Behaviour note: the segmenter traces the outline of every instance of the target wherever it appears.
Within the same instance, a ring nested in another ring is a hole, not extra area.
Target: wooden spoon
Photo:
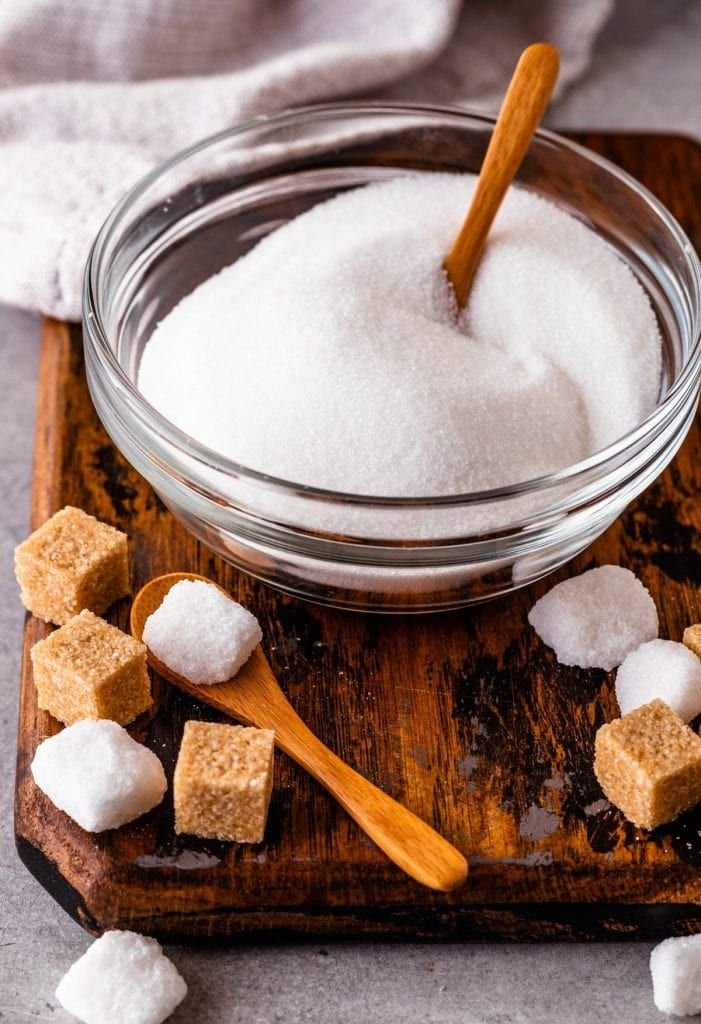
[[[249,725],[275,730],[275,744],[303,767],[337,799],[339,803],[395,864],[417,881],[433,890],[448,891],[462,885],[467,876],[468,866],[464,857],[434,830],[416,816],[358,774],[320,742],[299,718],[282,691],[261,649],[257,647],[247,662],[231,680],[213,685],[192,684],[171,670],[148,651],[148,661],[158,674],[195,698]],[[152,580],[141,589],[133,602],[130,619],[132,634],[138,639],[142,638],[145,621],[161,604],[169,589],[180,580],[202,580],[208,583],[214,582],[194,574],[172,573]]]
[[[444,263],[444,268],[453,286],[460,309],[464,307],[489,230],[503,198],[525,155],[532,137],[544,113],[558,74],[560,53],[550,44],[539,43],[530,46],[522,53],[513,75],[494,128],[467,215]]]

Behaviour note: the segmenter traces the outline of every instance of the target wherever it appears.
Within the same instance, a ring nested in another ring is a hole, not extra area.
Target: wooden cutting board
[[[307,775],[280,753],[265,843],[243,847],[174,836],[171,801],[129,826],[97,836],[84,833],[35,788],[28,768],[37,744],[60,727],[37,706],[27,651],[49,628],[28,616],[21,685],[15,829],[20,857],[53,896],[92,933],[117,926],[161,936],[232,936],[244,933],[529,939],[653,937],[701,929],[701,809],[649,835],[635,829],[604,801],[592,771],[593,740],[598,725],[618,714],[610,674],[560,667],[526,624],[530,605],[557,579],[610,561],[632,568],[649,587],[660,611],[661,636],[679,640],[686,624],[700,619],[701,434],[697,423],[671,467],[586,553],[548,582],[484,606],[437,616],[388,618],[340,613],[283,597],[226,565],[185,532],[115,449],[97,421],[85,383],[79,328],[51,321],[45,326],[40,369],[32,518],[34,528],[65,503],[80,506],[131,535],[136,588],[156,574],[177,570],[201,572],[217,580],[260,617],[269,658],[295,708],[322,740],[369,778],[431,823],[470,857],[471,873],[465,888],[448,895],[426,891],[395,868]],[[581,140],[625,167],[661,198],[698,243],[701,238],[701,148],[682,138],[596,135]],[[218,716],[155,679],[156,713],[139,719],[131,731],[162,758],[170,779],[185,720]],[[124,599],[108,617],[127,629],[129,602]]]

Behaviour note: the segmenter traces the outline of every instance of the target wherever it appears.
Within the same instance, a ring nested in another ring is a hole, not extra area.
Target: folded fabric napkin
[[[495,112],[517,56],[530,41],[547,40],[561,48],[560,92],[587,67],[594,39],[611,12],[614,0],[429,0],[198,0],[7,0],[0,9],[0,301],[68,319],[79,319],[81,279],[90,243],[115,202],[145,172],[183,146],[256,115],[304,104],[355,95],[459,103]]]

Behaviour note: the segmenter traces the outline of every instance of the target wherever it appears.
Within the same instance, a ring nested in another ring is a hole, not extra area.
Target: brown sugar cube
[[[38,692],[38,705],[66,725],[82,719],[111,719],[122,725],[128,724],[151,705],[150,682],[146,666],[146,646],[90,612],[85,610],[31,648],[34,681]]]
[[[686,628],[684,632],[683,639],[683,644],[701,659],[701,624],[695,624]]]
[[[78,509],[68,506],[58,512],[27,538],[15,551],[15,573],[21,588],[21,599],[26,608],[37,617],[61,626],[86,607],[99,615],[119,598],[130,592],[127,535]]]
[[[641,828],[650,829],[673,820],[681,813],[701,801],[701,738],[662,700],[657,699],[618,719],[601,727],[596,734],[594,771],[606,796],[632,822]]]
[[[274,748],[274,731],[268,730],[194,721],[187,721],[174,775],[175,832],[228,841],[256,843],[263,839],[271,792]]]

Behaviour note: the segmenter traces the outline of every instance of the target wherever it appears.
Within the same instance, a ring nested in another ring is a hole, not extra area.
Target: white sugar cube
[[[655,947],[651,953],[650,964],[655,1005],[662,1012],[679,1016],[695,1015],[701,1012],[701,934],[667,939]]]
[[[85,719],[71,725],[38,745],[31,767],[35,783],[59,809],[65,812],[86,831],[99,832],[118,827],[140,816],[161,802],[167,787],[165,773],[157,755],[133,739],[124,728],[111,720],[95,720]]]
[[[159,608],[148,617],[144,626],[142,639],[156,657],[175,673],[196,684],[212,684],[230,679],[236,674],[263,638],[257,619],[239,604],[230,599],[214,585],[201,581],[181,580],[170,589]]]
[[[188,986],[173,964],[163,953],[158,941],[128,931],[108,931],[95,941],[83,956],[73,964],[58,985],[56,996],[63,1008],[86,1024],[161,1024],[185,998]]]
[[[616,678],[616,693],[621,713],[624,715],[657,698],[661,699],[687,723],[701,712],[701,660],[690,650],[681,643],[656,639],[643,644],[627,656],[618,670]]]
[[[658,636],[658,617],[654,603],[648,591],[630,570],[615,565],[605,565],[558,584],[536,602],[529,614],[529,621],[543,641],[554,649],[559,663],[587,668],[601,668],[609,671],[620,664],[628,654],[642,644]]]

